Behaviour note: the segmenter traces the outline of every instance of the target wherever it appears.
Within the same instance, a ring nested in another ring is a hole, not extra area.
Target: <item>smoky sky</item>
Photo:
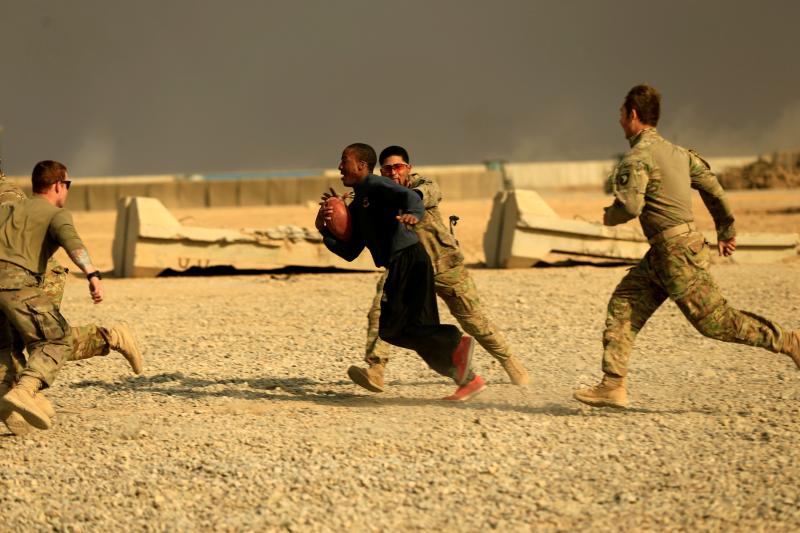
[[[660,130],[669,138],[710,156],[743,155],[800,147],[800,78],[796,26],[800,13],[800,2],[644,1],[321,1],[179,0],[29,1],[0,0],[0,115],[2,155],[7,173],[25,174],[41,159],[59,159],[68,165],[73,175],[110,175],[336,167],[342,147],[352,142],[368,142],[377,148],[396,143],[409,147],[413,163],[460,164],[499,158],[514,161],[610,158],[627,147],[618,124],[618,108],[627,89],[639,82],[655,84],[664,95]]]

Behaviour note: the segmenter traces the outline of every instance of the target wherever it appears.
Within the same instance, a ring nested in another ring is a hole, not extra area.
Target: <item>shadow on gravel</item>
[[[338,406],[373,408],[381,406],[407,406],[411,407],[436,406],[455,409],[512,411],[532,415],[596,417],[622,416],[640,414],[681,414],[694,413],[709,414],[707,409],[665,409],[629,408],[625,410],[602,408],[593,409],[577,405],[550,403],[539,405],[513,404],[503,400],[492,402],[483,401],[479,398],[465,403],[446,402],[434,397],[422,398],[400,397],[379,394],[355,393],[333,390],[329,387],[352,385],[351,381],[322,382],[303,377],[295,378],[224,378],[217,380],[188,376],[178,372],[128,378],[120,381],[86,380],[71,384],[72,388],[99,388],[111,393],[123,391],[156,394],[167,396],[191,398],[210,397],[250,400],[309,402]],[[403,386],[416,386],[442,384],[439,380],[397,383]]]

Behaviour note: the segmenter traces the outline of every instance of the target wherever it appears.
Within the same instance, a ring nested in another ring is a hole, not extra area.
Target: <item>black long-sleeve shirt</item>
[[[411,214],[421,220],[425,213],[425,208],[418,194],[407,188],[397,184],[389,178],[370,174],[361,183],[354,186],[355,195],[348,207],[352,223],[352,233],[349,242],[338,241],[327,229],[323,229],[323,242],[329,250],[348,261],[352,261],[357,258],[365,246],[370,250],[376,266],[387,266],[398,251],[420,242],[415,232],[399,222],[396,218],[399,214]]]

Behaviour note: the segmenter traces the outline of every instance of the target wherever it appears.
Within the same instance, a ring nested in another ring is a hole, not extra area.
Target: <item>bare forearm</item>
[[[97,270],[92,263],[87,250],[81,247],[68,251],[68,255],[76,266],[81,269],[84,274],[88,274]]]

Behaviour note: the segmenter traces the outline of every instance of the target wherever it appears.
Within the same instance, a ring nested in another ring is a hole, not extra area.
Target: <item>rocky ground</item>
[[[48,394],[59,412],[54,429],[24,437],[0,436],[1,530],[18,531],[391,531],[576,530],[584,528],[642,530],[797,531],[800,527],[798,421],[800,417],[800,373],[786,356],[702,338],[670,303],[660,309],[640,335],[632,365],[630,410],[594,410],[571,400],[572,388],[598,380],[605,305],[624,268],[571,267],[506,271],[474,269],[487,311],[505,332],[532,374],[533,384],[525,389],[510,385],[499,366],[481,349],[476,351],[477,368],[491,386],[470,404],[454,405],[438,400],[454,389],[409,352],[394,350],[385,394],[371,394],[349,383],[344,370],[361,359],[366,313],[378,274],[320,274],[106,280],[107,301],[92,306],[83,281],[70,280],[63,310],[73,323],[127,321],[135,327],[146,353],[146,373],[134,377],[119,354],[67,365]],[[800,261],[767,266],[720,265],[712,270],[733,305],[774,318],[789,327],[800,328]],[[75,217],[92,234],[101,235],[104,213]],[[198,212],[199,222],[225,217],[219,212]],[[480,235],[464,229],[466,243],[479,243]],[[443,321],[453,321],[442,305]]]

